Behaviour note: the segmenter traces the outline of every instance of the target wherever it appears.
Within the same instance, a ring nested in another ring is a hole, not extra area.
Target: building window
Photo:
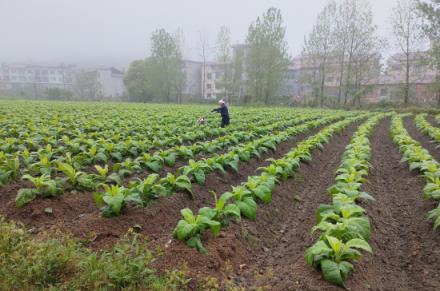
[[[387,88],[381,88],[380,92],[380,96],[387,96],[388,95],[388,91]]]
[[[211,89],[212,87],[212,85],[211,84],[207,84],[207,89]]]
[[[208,93],[207,96],[207,98],[211,98],[212,94],[210,93]]]
[[[210,80],[212,79],[212,74],[210,73],[207,74],[207,79]]]

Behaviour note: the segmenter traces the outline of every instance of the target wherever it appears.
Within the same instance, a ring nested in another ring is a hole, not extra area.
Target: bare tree
[[[202,73],[203,71],[202,78],[202,91],[201,89],[202,94],[202,98],[205,98],[206,92],[206,66],[207,58],[209,47],[209,42],[206,35],[199,31],[199,38],[200,52],[200,56],[202,60]]]
[[[216,48],[217,54],[217,58],[218,62],[222,65],[223,69],[223,75],[219,83],[218,83],[223,90],[223,97],[229,100],[231,91],[232,82],[231,78],[232,74],[231,69],[232,56],[231,35],[230,29],[226,26],[222,26],[218,34],[217,39]]]
[[[335,42],[334,35],[335,37],[336,13],[336,1],[330,1],[318,16],[317,21],[308,37],[306,37],[303,49],[303,56],[310,62],[317,64],[317,71],[319,86],[316,91],[317,95],[316,98],[319,98],[319,103],[322,108],[324,103],[325,93],[324,91],[327,72],[328,70],[328,63],[330,62],[331,55],[334,51],[335,47],[334,46]],[[312,75],[316,77],[316,74]]]
[[[411,54],[417,52],[420,48],[420,44],[423,37],[421,31],[422,27],[422,23],[417,11],[417,2],[414,0],[399,0],[391,16],[391,23],[396,45],[399,47],[405,58],[405,75],[404,98],[404,103],[409,104],[410,81],[411,69]]]

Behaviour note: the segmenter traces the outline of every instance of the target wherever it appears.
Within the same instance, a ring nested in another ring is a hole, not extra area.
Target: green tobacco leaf
[[[352,269],[353,268],[351,264],[347,262],[342,262],[339,264],[333,261],[329,260],[324,260],[322,261],[321,262],[321,269],[323,273],[324,277],[328,282],[341,286],[347,277],[349,273]]]
[[[21,207],[35,199],[37,196],[38,192],[36,189],[32,189],[24,188],[25,189],[20,189],[17,194],[15,201],[16,203],[16,207],[20,208]]]
[[[151,162],[147,162],[146,165],[151,171],[156,172],[156,173],[161,171],[163,167],[159,162],[155,161]]]
[[[124,201],[124,195],[121,191],[121,193],[117,193],[116,195],[105,195],[103,196],[103,200],[106,204],[110,206],[113,212],[117,215],[119,215]]]
[[[184,217],[185,221],[192,224],[195,223],[196,219],[191,209],[187,208],[180,210],[182,216]]]
[[[191,181],[187,176],[183,175],[182,175],[178,177],[177,176],[175,184],[179,190],[185,190],[190,193],[193,198],[192,186]]]
[[[114,172],[108,176],[107,179],[109,181],[114,183],[118,185],[121,185],[122,183],[121,177],[115,172]]]
[[[272,195],[271,190],[267,187],[263,185],[260,185],[252,190],[253,193],[260,199],[265,203],[270,203],[272,199]]]
[[[256,218],[256,211],[257,207],[255,201],[250,197],[246,197],[241,201],[237,201],[236,203],[244,217],[249,218],[247,219],[255,220]]]
[[[225,215],[232,216],[236,217],[238,220],[241,216],[240,212],[240,208],[235,204],[232,203],[225,206],[224,211],[223,211]]]
[[[191,236],[193,231],[197,226],[196,224],[191,224],[184,220],[180,220],[177,225],[174,231],[174,233],[175,237],[179,240],[184,240]]]
[[[352,239],[346,243],[346,247],[353,248],[361,249],[369,252],[372,253],[372,249],[371,248],[367,242],[368,241],[366,241],[362,239]]]
[[[217,214],[217,210],[213,208],[208,207],[204,207],[200,209],[198,214],[203,216],[209,219],[213,219]]]
[[[324,241],[320,240],[319,240],[312,246],[307,249],[305,253],[305,259],[307,263],[310,267],[315,266],[315,258],[319,258],[328,256],[332,251],[332,250]]]
[[[169,155],[164,157],[164,160],[166,164],[167,165],[171,167],[173,167],[176,163],[176,154],[174,153],[170,154]]]
[[[203,170],[199,170],[193,173],[195,179],[197,183],[197,184],[202,185],[206,184],[205,183],[205,172],[204,174]]]
[[[198,235],[191,238],[187,241],[187,245],[190,247],[194,248],[199,252],[202,254],[207,254],[208,252],[203,246],[201,239],[199,235]]]

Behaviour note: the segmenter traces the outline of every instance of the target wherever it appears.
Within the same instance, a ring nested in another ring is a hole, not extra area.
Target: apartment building
[[[46,89],[56,88],[68,90],[72,90],[72,89],[76,67],[73,65],[60,65],[56,66],[52,65],[17,64],[16,64],[2,64],[0,67],[0,91],[7,92],[29,94],[33,97],[39,97]]]
[[[370,102],[378,102],[383,101],[402,102],[403,91],[406,83],[406,55],[402,54],[396,54],[388,58],[385,73],[381,75],[370,83],[375,87],[365,98]],[[436,80],[436,71],[429,65],[427,52],[418,52],[409,54],[409,102],[418,103],[433,103],[437,102],[436,92],[430,89]]]

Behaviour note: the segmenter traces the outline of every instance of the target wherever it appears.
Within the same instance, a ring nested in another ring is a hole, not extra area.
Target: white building
[[[38,97],[46,90],[54,88],[62,89],[71,91],[73,83],[76,66],[72,65],[64,66],[66,65],[45,65],[23,64],[2,64],[0,67],[0,91],[16,93],[21,92],[32,95],[26,97]]]
[[[97,82],[99,83],[101,91],[101,96],[105,99],[118,99],[124,95],[125,89],[123,81],[124,77],[124,72],[123,72],[112,67],[108,68],[100,68],[96,69]]]
[[[217,99],[222,93],[222,89],[220,83],[223,77],[224,73],[224,66],[218,63],[212,62],[202,64],[201,71],[201,76],[202,74],[201,80],[202,94],[204,99]]]

